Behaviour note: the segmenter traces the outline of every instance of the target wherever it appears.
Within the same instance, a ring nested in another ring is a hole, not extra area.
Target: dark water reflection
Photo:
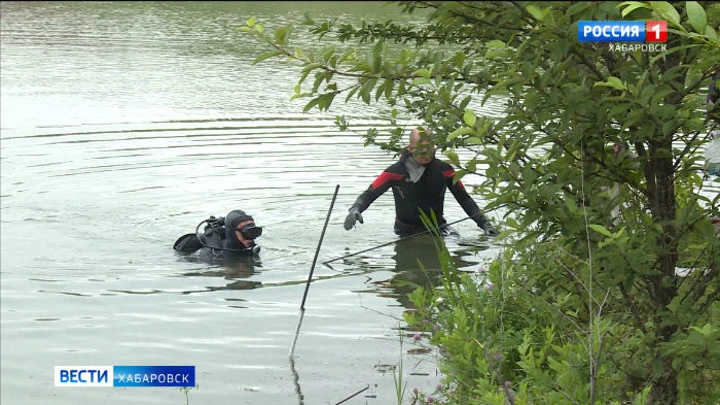
[[[432,288],[442,284],[443,273],[433,238],[428,235],[422,235],[411,239],[401,241],[394,246],[395,255],[393,257],[397,274],[387,283],[380,284],[392,288],[395,298],[406,308],[415,307],[409,302],[408,295],[417,287]],[[477,262],[478,253],[489,248],[488,244],[473,246],[463,246],[452,250],[452,259],[457,268],[472,271],[478,267]],[[447,241],[448,246],[453,242]]]
[[[255,275],[259,275],[262,268],[262,263],[259,258],[247,257],[227,259],[220,262],[218,267],[206,270],[183,273],[182,276],[193,277],[219,277],[225,280],[226,286],[208,286],[206,291],[231,290],[245,290],[258,288],[262,287],[262,282],[257,280],[244,280]],[[185,258],[184,260],[195,262],[201,260],[196,258]],[[199,291],[188,291],[184,293],[190,294]]]
[[[442,285],[443,272],[438,254],[436,241],[429,233],[402,239],[390,246],[392,253],[390,267],[394,274],[389,279],[372,281],[372,290],[381,296],[396,299],[404,308],[415,308],[407,296],[418,287],[430,289]],[[444,242],[452,251],[451,259],[456,267],[462,271],[475,271],[479,268],[478,259],[480,252],[488,250],[490,246],[480,240],[464,240],[458,235],[444,237]],[[369,272],[386,268],[389,265],[382,263],[373,263],[374,259],[370,251],[364,256],[353,256],[327,264],[331,267],[336,266],[344,266]]]

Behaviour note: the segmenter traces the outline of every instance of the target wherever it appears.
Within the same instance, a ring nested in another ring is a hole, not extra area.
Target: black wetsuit
[[[256,245],[248,248],[244,247],[237,249],[226,249],[228,248],[219,249],[208,247],[203,247],[193,254],[200,260],[204,261],[233,260],[250,257],[257,254]]]
[[[404,236],[425,231],[420,215],[420,209],[430,216],[430,209],[435,213],[439,225],[445,225],[446,221],[443,215],[445,190],[449,188],[455,198],[467,214],[481,227],[486,224],[487,220],[477,205],[467,192],[461,181],[453,182],[454,169],[448,164],[435,158],[426,167],[420,178],[415,183],[411,180],[409,171],[406,164],[407,159],[412,159],[407,148],[402,154],[398,162],[385,169],[356,200],[353,206],[363,212],[381,195],[392,187],[395,204],[396,217],[394,230],[397,235]]]
[[[204,261],[212,261],[220,259],[234,259],[251,256],[255,256],[259,253],[260,247],[252,240],[247,247],[238,240],[235,234],[235,230],[240,223],[254,219],[241,210],[233,210],[224,217],[220,218],[220,225],[213,221],[204,221],[207,225],[202,235],[192,234],[185,235],[175,242],[174,249],[180,253],[184,254],[193,255]]]

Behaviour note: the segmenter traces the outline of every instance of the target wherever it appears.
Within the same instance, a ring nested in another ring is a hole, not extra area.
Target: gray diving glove
[[[492,237],[496,237],[499,233],[499,232],[493,225],[488,222],[482,226],[480,227],[484,230],[486,235]]]
[[[482,219],[476,221],[477,225],[485,232],[485,235],[493,237],[498,236],[499,232],[488,220],[483,217]]]
[[[349,209],[349,213],[346,218],[344,222],[344,226],[345,230],[349,230],[353,228],[357,220],[362,224],[364,223],[361,213],[357,207],[354,206]]]

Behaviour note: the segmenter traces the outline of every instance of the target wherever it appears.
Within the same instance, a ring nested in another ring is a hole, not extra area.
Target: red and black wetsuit
[[[410,153],[405,149],[398,162],[385,169],[356,200],[353,206],[358,208],[360,212],[364,211],[381,195],[392,187],[395,205],[396,217],[394,230],[397,235],[404,236],[425,231],[420,215],[420,209],[430,216],[430,209],[435,213],[439,225],[445,225],[446,221],[443,215],[444,198],[446,189],[450,189],[455,198],[467,214],[474,219],[481,228],[487,221],[478,206],[466,191],[461,181],[453,182],[454,169],[448,164],[435,158],[426,167],[418,182],[411,181],[406,164],[406,160],[411,158]]]

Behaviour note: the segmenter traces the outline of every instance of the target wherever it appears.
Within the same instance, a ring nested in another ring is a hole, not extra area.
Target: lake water
[[[376,108],[339,102],[329,114],[301,113],[304,101],[289,102],[299,70],[278,60],[250,66],[263,47],[236,30],[252,15],[269,24],[299,21],[307,9],[317,18],[386,18],[396,15],[378,2],[3,2],[1,13],[1,249],[1,403],[6,404],[266,404],[335,404],[368,386],[345,404],[396,404],[393,368],[402,364],[406,387],[431,391],[440,380],[435,365],[436,352],[417,353],[427,345],[408,338],[400,317],[409,308],[404,281],[424,283],[437,272],[432,242],[425,237],[388,245],[326,265],[322,262],[394,241],[392,193],[383,196],[364,214],[365,224],[346,232],[341,224],[353,200],[395,157],[364,144],[359,136],[338,131],[333,124],[335,114],[347,114],[360,133],[370,126],[385,127]],[[222,216],[232,209],[245,209],[263,229],[260,259],[252,264],[230,266],[195,262],[175,255],[172,243],[210,215]],[[52,369],[57,365],[195,365],[197,386],[186,394],[176,388],[55,388]],[[455,225],[461,236],[447,241],[461,269],[472,271],[498,254],[469,220]],[[300,304],[336,185],[340,185],[310,286],[292,362],[289,356],[300,314]],[[466,216],[448,192],[445,215],[451,222]],[[430,269],[427,276],[419,269],[418,258]]]

